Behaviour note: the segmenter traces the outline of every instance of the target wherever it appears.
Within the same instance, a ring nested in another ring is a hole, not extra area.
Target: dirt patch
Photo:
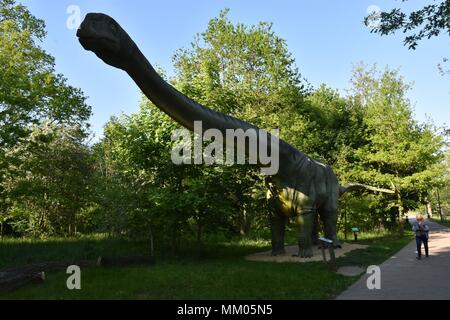
[[[315,261],[323,261],[322,252],[316,245],[313,249],[313,257],[307,258],[293,257],[292,255],[298,254],[298,246],[287,246],[286,249],[286,253],[283,255],[272,256],[270,250],[249,255],[244,258],[250,261],[275,262],[295,262],[299,263]],[[343,243],[342,247],[334,250],[336,258],[344,256],[348,253],[354,250],[359,249],[364,249],[368,247],[367,245],[358,244],[350,243]],[[329,258],[329,254],[327,248],[326,253],[327,261]]]

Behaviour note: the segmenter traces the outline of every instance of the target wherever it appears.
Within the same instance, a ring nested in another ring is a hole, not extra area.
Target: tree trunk
[[[177,232],[175,227],[171,227],[173,228],[171,234],[172,232],[172,236],[170,241],[171,253],[172,255],[176,255],[175,254],[177,250]]]
[[[442,213],[442,211],[440,199],[439,189],[436,190],[438,205],[438,207],[440,218],[441,223],[445,222],[444,221]]]
[[[347,211],[348,210],[344,209],[344,238],[346,242],[347,240]]]
[[[202,235],[203,227],[200,219],[198,219],[197,224],[197,243],[199,244],[201,243],[201,239]]]
[[[396,192],[398,201],[398,205],[399,219],[398,223],[399,231],[400,236],[403,237],[404,235],[404,208],[402,198],[400,192],[397,190]]]
[[[150,253],[151,257],[154,257],[154,249],[153,234],[151,226],[150,229]]]
[[[400,236],[404,237],[404,218],[405,214],[404,213],[404,209],[401,203],[399,206],[399,222],[398,220],[399,232]]]
[[[240,223],[240,234],[243,236],[245,236],[249,234],[250,232],[252,221],[252,215],[251,215],[246,212],[248,211],[244,209],[241,216]]]

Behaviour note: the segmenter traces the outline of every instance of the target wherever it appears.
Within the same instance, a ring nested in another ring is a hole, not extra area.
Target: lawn
[[[200,248],[193,246],[186,246],[177,256],[157,253],[157,263],[153,266],[113,267],[109,268],[90,267],[82,269],[81,290],[70,291],[66,287],[67,274],[60,272],[48,273],[44,284],[26,286],[14,292],[0,294],[0,299],[331,299],[358,279],[354,277],[345,277],[332,272],[323,262],[295,263],[282,263],[252,262],[244,260],[245,255],[270,248],[268,241],[243,240],[205,245]],[[123,255],[142,254],[148,251],[148,244],[115,240],[110,240],[100,237],[74,240],[0,240],[0,269],[23,264],[61,259],[92,259],[102,255]],[[353,265],[366,266],[380,263],[399,250],[411,240],[411,234],[407,233],[401,238],[385,234],[361,236],[360,243],[370,244],[369,249],[352,251],[347,257],[337,259],[338,265]]]
[[[430,220],[441,225],[448,227],[450,227],[450,220],[444,220],[442,223],[440,219],[441,218],[433,218]]]

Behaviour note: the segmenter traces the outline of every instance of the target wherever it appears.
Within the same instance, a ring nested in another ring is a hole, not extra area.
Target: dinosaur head
[[[114,19],[105,14],[99,13],[88,13],[77,31],[77,36],[84,49],[94,52],[96,55],[106,63],[110,65],[121,69],[125,68],[130,57],[130,53],[134,44],[129,36]]]

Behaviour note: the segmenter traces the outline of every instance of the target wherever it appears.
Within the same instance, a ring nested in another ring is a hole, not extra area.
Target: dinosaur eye
[[[116,32],[117,30],[117,28],[115,24],[111,24],[110,27],[111,31]]]

